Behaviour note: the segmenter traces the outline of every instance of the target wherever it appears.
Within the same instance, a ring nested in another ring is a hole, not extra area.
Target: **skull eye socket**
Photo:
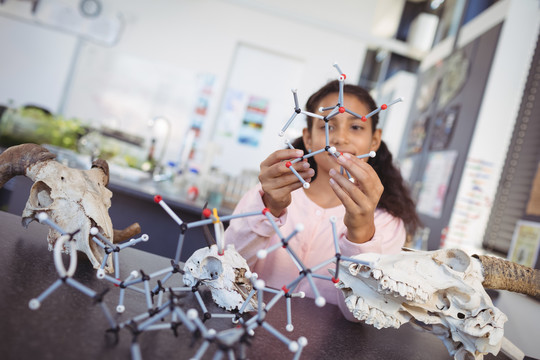
[[[51,197],[51,188],[42,181],[37,181],[32,187],[29,199],[28,201],[31,206],[35,208],[44,208],[48,207],[53,203],[53,199]]]
[[[436,252],[433,258],[436,262],[440,262],[445,264],[451,269],[458,272],[465,272],[469,266],[471,261],[468,255],[463,251],[455,249],[440,251]]]
[[[206,271],[210,277],[214,280],[216,279],[222,274],[223,270],[223,266],[220,260],[212,256],[208,256],[202,260],[201,265]]]

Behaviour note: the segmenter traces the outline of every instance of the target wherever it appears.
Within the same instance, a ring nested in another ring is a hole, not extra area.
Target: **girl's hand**
[[[354,179],[354,183],[347,178],[347,174],[341,175],[339,171],[330,170],[330,183],[332,188],[345,207],[346,211],[344,218],[344,223],[347,227],[347,236],[350,241],[357,243],[363,243],[370,240],[373,236],[375,232],[374,217],[374,213],[384,188],[375,170],[366,162],[350,154],[345,153],[336,160],[350,175]]]
[[[291,202],[291,192],[302,187],[302,184],[292,171],[286,166],[286,162],[296,158],[303,156],[303,151],[296,149],[285,149],[278,150],[273,153],[260,164],[260,169],[259,180],[262,186],[264,192],[263,199],[264,204],[274,216],[279,217],[285,209]],[[295,162],[292,166],[305,181],[309,182],[314,175],[314,170],[310,168],[307,160]]]

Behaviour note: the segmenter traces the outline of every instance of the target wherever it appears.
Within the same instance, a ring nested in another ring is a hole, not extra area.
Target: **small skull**
[[[184,269],[183,281],[186,286],[190,286],[207,285],[210,289],[214,302],[227,310],[241,309],[252,288],[252,284],[250,280],[251,273],[245,259],[235,250],[234,245],[229,245],[222,256],[218,254],[218,249],[216,245],[212,245],[210,248],[206,247],[195,251],[185,264]],[[256,310],[257,306],[256,297],[253,297],[244,311],[251,311]]]

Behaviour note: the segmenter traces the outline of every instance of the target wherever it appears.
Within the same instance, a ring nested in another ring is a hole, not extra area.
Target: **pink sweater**
[[[377,209],[375,213],[375,234],[370,241],[360,244],[353,243],[346,238],[347,230],[342,221],[346,210],[342,205],[327,209],[322,208],[309,199],[302,188],[292,192],[292,202],[283,215],[274,219],[282,234],[285,238],[292,233],[297,224],[303,224],[304,229],[292,238],[288,244],[306,267],[311,268],[332,258],[336,254],[333,237],[330,217],[335,217],[338,240],[341,255],[349,257],[357,254],[371,252],[387,254],[400,252],[405,240],[406,233],[402,220],[394,217],[383,210]],[[299,270],[285,249],[280,247],[262,259],[257,259],[257,251],[281,242],[269,220],[263,214],[231,220],[225,234],[226,244],[234,244],[236,249],[247,261],[251,271],[257,273],[260,279],[264,280],[267,286],[278,289],[290,283],[299,276]],[[234,214],[261,211],[265,207],[261,197],[263,193],[259,184],[244,195],[236,207]],[[332,281],[314,278],[315,283],[321,295],[330,303],[339,305],[342,310],[346,309],[340,290],[336,289]],[[303,278],[293,292],[304,291],[307,297],[315,297],[307,279]],[[326,276],[331,276],[327,269],[335,268],[335,264],[331,263],[314,272]]]

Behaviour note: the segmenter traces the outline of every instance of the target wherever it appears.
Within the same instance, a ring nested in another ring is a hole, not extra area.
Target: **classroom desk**
[[[105,332],[109,326],[102,309],[87,296],[67,285],[63,284],[43,302],[39,310],[29,310],[28,301],[36,297],[57,279],[52,253],[47,250],[46,238],[47,226],[34,222],[25,230],[21,225],[19,216],[0,211],[0,358],[8,359],[130,359],[131,332],[125,328],[120,330],[118,344],[112,344],[110,333]],[[290,339],[295,340],[304,335],[308,341],[300,359],[417,359],[451,359],[441,341],[431,334],[420,332],[407,325],[397,329],[377,329],[369,325],[349,322],[344,319],[336,306],[328,304],[322,308],[316,307],[312,299],[292,299],[294,332],[285,332],[285,301],[280,301],[267,314],[266,321]],[[184,326],[179,326],[177,338],[170,330],[143,332],[138,338],[143,359],[187,359],[194,355],[202,342],[191,335]],[[248,359],[293,359],[293,355],[282,342],[262,328],[257,328],[247,351]],[[132,248],[122,250],[120,257],[120,278],[126,278],[130,271],[143,269],[148,274],[171,265],[169,259]],[[82,253],[74,279],[98,292],[109,287],[104,302],[113,314],[118,300],[118,288],[103,280],[99,280]],[[131,291],[126,293],[126,313],[117,316],[121,322],[146,311],[144,294]],[[205,324],[219,331],[232,327],[230,319],[211,318]],[[186,310],[192,307],[197,308],[192,293],[181,300]],[[216,351],[216,345],[212,344],[206,353],[206,358],[212,358]],[[220,311],[210,300],[205,302],[211,312]],[[484,359],[508,359],[500,352],[498,356],[488,355]],[[178,274],[173,281],[181,281]],[[205,291],[205,300],[209,297]]]

